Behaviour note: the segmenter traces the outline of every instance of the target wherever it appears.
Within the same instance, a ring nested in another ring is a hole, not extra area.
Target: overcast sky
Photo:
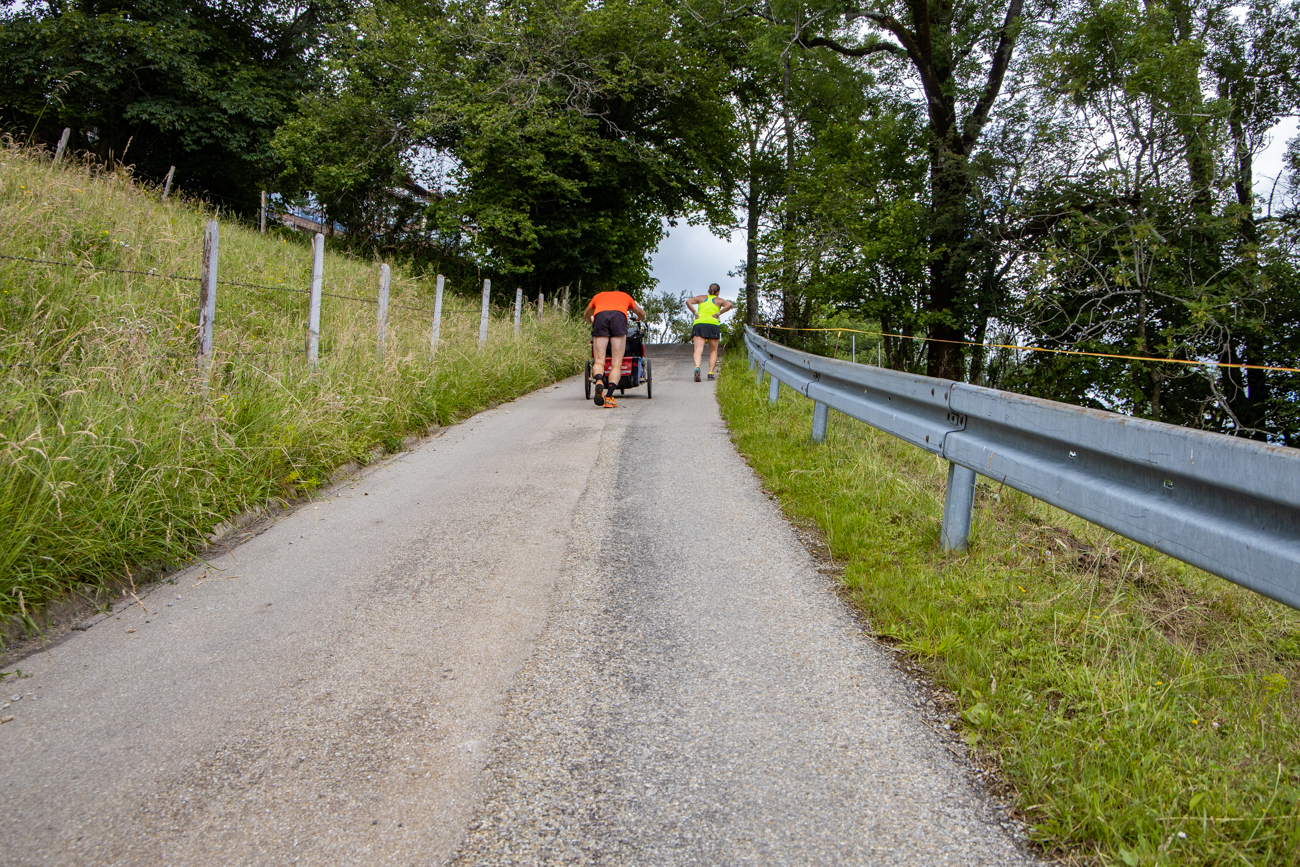
[[[738,271],[744,260],[745,232],[737,230],[732,235],[733,241],[715,236],[705,226],[689,226],[683,221],[671,230],[652,257],[651,275],[659,281],[656,291],[666,291],[675,295],[684,291],[690,296],[705,294],[710,283],[719,283],[722,297],[735,301],[744,284],[743,277],[728,277],[728,271]]]
[[[735,301],[744,285],[743,277],[728,277],[728,271],[741,271],[745,250],[743,229],[733,232],[731,240],[719,238],[702,226],[690,226],[681,221],[676,229],[671,229],[652,258],[652,276],[658,280],[658,291],[668,291],[674,294],[684,291],[691,295],[704,294],[709,283],[718,282],[722,288],[722,297]],[[1267,198],[1273,188],[1274,180],[1281,171],[1282,157],[1288,143],[1298,132],[1296,118],[1289,118],[1273,130],[1271,146],[1256,158],[1254,172],[1257,194]],[[1283,191],[1279,183],[1278,194]]]

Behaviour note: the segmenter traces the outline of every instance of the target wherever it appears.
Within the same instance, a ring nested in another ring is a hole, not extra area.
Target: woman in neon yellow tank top
[[[734,304],[730,301],[719,297],[720,289],[718,284],[714,283],[709,286],[707,295],[695,296],[686,300],[686,304],[695,318],[692,331],[692,341],[694,345],[694,382],[701,382],[701,364],[703,348],[707,340],[710,352],[708,379],[714,381],[720,335],[720,317],[734,308]]]

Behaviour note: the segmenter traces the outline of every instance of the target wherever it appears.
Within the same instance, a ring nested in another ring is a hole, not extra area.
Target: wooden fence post
[[[391,273],[389,265],[382,263],[380,271],[380,283],[378,299],[377,328],[377,357],[382,361],[385,351],[386,333],[388,313]]]
[[[267,202],[267,194],[265,190],[261,190],[260,221],[260,233],[265,234],[266,230]]]
[[[516,337],[520,336],[521,326],[522,290],[523,289],[517,287],[516,294],[514,316],[514,329]]]
[[[570,314],[569,300],[570,296],[570,288],[567,284],[562,291],[561,307],[564,315],[567,318]]]
[[[445,279],[443,275],[437,274],[436,283],[435,301],[433,319],[431,329],[431,354],[436,354],[440,337],[440,324],[442,309],[444,287]]]
[[[312,244],[313,258],[310,295],[309,317],[307,341],[307,361],[313,369],[317,366],[319,345],[321,296],[323,268],[324,234],[316,233]]]
[[[485,279],[483,283],[481,314],[479,334],[479,342],[480,348],[486,344],[488,334],[489,316],[490,289],[491,283],[489,279]]]
[[[166,176],[163,190],[161,198],[162,201],[166,201],[168,197],[172,183],[175,169],[175,166],[170,166]]]
[[[200,288],[196,362],[202,377],[201,384],[202,394],[207,395],[213,340],[213,331],[217,282],[219,231],[217,221],[209,221],[205,229],[203,249],[203,258],[200,279]]]
[[[539,292],[539,297],[537,309],[539,322],[543,319],[545,304],[545,297],[544,292]]]
[[[60,162],[70,138],[71,129],[66,127],[63,131],[57,146],[53,162],[56,166]]]

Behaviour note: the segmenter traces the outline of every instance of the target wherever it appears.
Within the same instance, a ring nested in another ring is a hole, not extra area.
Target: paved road
[[[21,666],[30,679],[4,681],[15,720],[0,727],[0,864],[570,864],[631,865],[830,864],[1027,864],[999,815],[912,707],[905,686],[830,589],[728,441],[708,383],[689,382],[690,360],[676,352],[660,355],[653,402],[631,392],[615,411],[579,401],[576,379],[478,416],[300,509],[219,559],[185,574]]]

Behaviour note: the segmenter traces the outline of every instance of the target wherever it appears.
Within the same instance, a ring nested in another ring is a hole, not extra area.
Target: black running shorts
[[[707,339],[720,339],[721,335],[719,325],[703,324],[694,324],[692,331],[692,338],[697,337],[701,337]]]
[[[628,321],[625,313],[618,311],[603,311],[595,315],[592,327],[592,337],[619,337],[628,335]]]

